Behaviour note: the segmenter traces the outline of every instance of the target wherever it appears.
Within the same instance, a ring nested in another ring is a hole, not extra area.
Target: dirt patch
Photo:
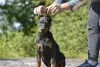
[[[34,58],[17,58],[11,59],[13,58],[9,59],[0,59],[0,67],[37,67],[35,65],[36,59]],[[76,67],[82,63],[84,62],[84,60],[78,59],[66,59],[66,67]],[[40,67],[46,67],[42,62],[42,66]],[[100,66],[96,66],[99,67],[100,67]]]

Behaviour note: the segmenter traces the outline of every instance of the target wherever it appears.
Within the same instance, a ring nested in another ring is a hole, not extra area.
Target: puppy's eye
[[[39,22],[43,24],[46,22],[42,21],[43,22]]]
[[[40,23],[44,23],[42,22],[40,21]]]

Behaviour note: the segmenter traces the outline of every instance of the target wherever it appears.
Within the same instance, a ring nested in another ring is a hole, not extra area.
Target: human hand
[[[34,14],[40,15],[44,15],[42,14],[46,13],[46,7],[41,5],[41,6],[36,7],[34,10]]]
[[[53,13],[60,12],[62,10],[61,5],[61,4],[54,3],[52,4],[46,8],[48,14],[49,13]]]

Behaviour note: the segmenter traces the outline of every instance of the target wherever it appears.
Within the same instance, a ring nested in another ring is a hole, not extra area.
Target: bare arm
[[[50,13],[54,13],[59,12],[65,10],[70,10],[74,11],[82,5],[86,3],[88,0],[72,0],[68,2],[63,3],[64,0],[55,0],[55,2],[49,6],[47,7],[41,6],[36,8],[35,11],[38,15],[40,15],[44,13],[45,12]]]

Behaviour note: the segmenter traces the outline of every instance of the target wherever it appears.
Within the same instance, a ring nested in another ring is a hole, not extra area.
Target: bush
[[[35,39],[35,35],[33,35],[27,36],[23,34],[25,33],[21,32],[8,32],[10,31],[6,32],[7,33],[1,36],[0,37],[0,58],[5,58],[20,57],[27,57],[36,55],[34,39]]]
[[[55,39],[59,45],[61,50],[65,55],[66,57],[75,58],[75,57],[80,58],[78,57],[82,58],[86,58],[87,54],[87,22],[88,12],[88,8],[89,7],[86,6],[82,7],[82,8],[75,12],[67,11],[65,11],[53,16],[53,21],[51,30],[53,33],[53,35]]]

